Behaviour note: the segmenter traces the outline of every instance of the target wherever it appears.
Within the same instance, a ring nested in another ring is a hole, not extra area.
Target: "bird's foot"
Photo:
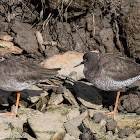
[[[114,111],[112,112],[107,113],[107,115],[113,115],[114,120],[115,118],[116,111]]]
[[[6,116],[13,116],[13,118],[17,116],[18,114],[18,112],[14,113],[10,112],[7,112],[3,115]]]

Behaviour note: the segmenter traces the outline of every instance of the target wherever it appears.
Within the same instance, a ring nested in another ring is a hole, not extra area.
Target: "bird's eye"
[[[88,59],[86,58],[85,57],[84,62],[87,62]]]

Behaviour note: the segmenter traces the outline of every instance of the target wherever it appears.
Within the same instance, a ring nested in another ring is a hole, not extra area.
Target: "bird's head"
[[[85,64],[83,65],[87,68],[94,67],[99,59],[100,58],[99,51],[97,50],[93,51],[92,51],[85,53],[83,57],[83,61],[79,64],[74,67],[76,67],[82,64]]]

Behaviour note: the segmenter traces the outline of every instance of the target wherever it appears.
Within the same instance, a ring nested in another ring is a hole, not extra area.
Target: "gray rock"
[[[29,88],[24,90],[24,91],[21,92],[21,98],[23,98],[23,99],[31,101],[33,103],[37,102],[40,98],[40,96],[46,96],[49,94],[45,91],[44,91],[40,88],[34,85],[30,87]]]
[[[71,104],[77,106],[75,107],[79,107],[79,106],[76,100],[73,95],[70,91],[69,89],[64,88],[64,96]]]
[[[76,94],[79,101],[85,106],[91,108],[97,109],[101,109],[102,107],[102,99],[100,95],[95,89],[96,88],[93,88],[92,84],[91,84],[87,82],[75,82],[73,88]]]
[[[17,23],[13,24],[13,26],[11,27],[14,33],[16,33],[16,36],[14,38],[14,42],[17,44],[23,49],[29,53],[33,53],[37,52],[38,48],[38,45],[35,34],[35,30],[31,27],[32,26],[26,23],[15,22]]]
[[[18,138],[16,139],[21,138],[22,138],[21,133],[22,135],[23,127],[23,122],[18,118],[13,118],[13,116],[0,116],[0,139],[4,139],[8,138],[11,139],[9,138],[13,139]]]
[[[31,137],[28,133],[24,132],[23,131],[22,136],[21,138],[25,139],[24,138],[28,140],[37,140],[35,138]]]
[[[111,121],[110,121],[106,123],[106,127],[107,131],[110,131],[115,132],[116,126],[117,128],[117,123],[113,120]]]
[[[80,115],[79,108],[73,108],[67,115],[68,120],[70,120],[79,116]]]
[[[53,94],[53,92],[49,100],[48,105],[56,105],[60,104],[63,100],[63,98],[62,94]]]
[[[9,95],[10,96],[12,92],[8,92],[6,91],[0,90],[0,104],[4,106],[8,106],[9,105],[8,100]]]
[[[100,123],[101,120],[105,118],[105,115],[103,113],[99,112],[97,113],[95,113],[93,117],[94,122],[96,123]]]
[[[73,108],[66,106],[59,106],[61,107],[52,108],[48,109],[46,113],[45,114],[37,115],[34,116],[28,119],[28,121],[29,125],[35,134],[37,138],[37,139],[42,140],[46,139],[47,140],[48,140],[55,137],[59,136],[63,136],[62,137],[65,135],[61,135],[65,133],[65,129],[63,125],[68,119],[68,115]]]
[[[80,135],[80,140],[97,140],[97,139],[94,133],[92,133],[90,129],[86,128],[82,131],[84,132]]]
[[[133,132],[132,131],[130,128],[124,128],[126,129],[121,129],[118,134],[119,137],[122,138],[130,136]]]
[[[104,124],[104,125],[98,124],[93,122],[93,120],[87,117],[87,118],[86,118],[83,120],[83,124],[86,128],[89,128],[91,130],[92,133],[96,133],[97,134],[97,137],[101,137],[101,136],[105,135],[105,123],[107,122],[104,120],[104,123],[102,122],[102,124]],[[102,121],[103,121],[103,120]]]
[[[113,41],[114,36],[112,28],[103,28],[103,30],[101,30],[99,34],[101,38],[102,42],[105,46],[107,48],[107,52],[113,53],[114,52],[115,52],[114,42]]]
[[[51,137],[51,140],[63,140],[65,136],[65,132],[63,131],[62,133],[61,131],[56,133],[55,132],[54,136]]]
[[[73,136],[70,136],[67,132],[63,140],[75,140],[77,139]]]
[[[80,139],[79,138],[80,133],[81,135],[80,129],[79,131],[78,126],[83,122],[81,121],[85,118],[85,114],[84,116],[85,113],[84,113],[82,114],[80,115],[75,118],[72,119],[67,121],[67,122],[64,123],[64,126],[67,132],[68,133],[76,138],[76,140]]]
[[[28,108],[19,108],[18,111],[18,117],[20,120],[21,121],[24,123],[26,123],[28,119],[33,117],[36,116],[38,116],[44,114],[40,112],[40,111]]]

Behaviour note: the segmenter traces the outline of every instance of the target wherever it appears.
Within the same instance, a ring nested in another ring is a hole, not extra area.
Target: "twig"
[[[43,25],[42,29],[44,30],[45,26],[47,26],[49,22],[50,17],[51,19],[52,14],[50,13],[47,18],[43,23]]]
[[[27,7],[25,3],[21,0],[19,0],[28,10],[32,15],[36,17],[36,15],[28,8],[30,7]]]

